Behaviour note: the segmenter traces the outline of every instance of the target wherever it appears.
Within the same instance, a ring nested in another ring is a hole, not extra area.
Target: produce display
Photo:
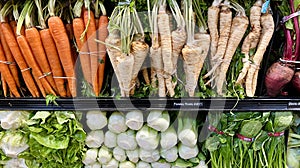
[[[0,97],[25,98],[45,98],[46,104],[55,107],[57,98],[113,97],[117,99],[121,97],[146,98],[152,97],[169,98],[183,98],[187,97],[206,98],[222,97],[249,98],[260,96],[274,97],[298,94],[300,73],[298,72],[300,35],[299,26],[299,0],[245,0],[74,0],[28,0],[22,1],[0,0]],[[230,112],[214,111],[198,112],[180,109],[176,111],[167,108],[163,110],[154,108],[129,110],[130,108],[102,111],[88,108],[81,111],[0,111],[0,167],[54,167],[119,168],[143,167],[172,168],[188,167],[203,168],[236,167],[243,168],[266,167],[281,168],[286,167],[299,168],[299,116],[289,111],[256,112],[252,110]]]
[[[291,85],[297,89],[297,72],[299,24],[297,12],[298,1],[289,1],[251,0],[243,1],[217,0],[211,1],[203,0],[197,1],[189,0],[185,1],[173,0],[131,0],[127,1],[105,0],[44,1],[38,0],[14,1],[10,0],[0,1],[1,33],[0,61],[2,94],[5,97],[45,97],[49,95],[61,97],[106,97],[111,96],[118,97],[198,97],[202,98],[217,97],[236,97],[240,98],[260,96],[275,96],[287,94]],[[264,91],[258,93],[257,88]]]

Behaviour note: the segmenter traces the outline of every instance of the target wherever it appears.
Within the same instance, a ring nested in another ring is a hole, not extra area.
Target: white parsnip
[[[273,35],[274,29],[274,23],[272,15],[273,14],[267,13],[261,16],[262,33],[261,36],[255,55],[253,57],[253,62],[251,65],[246,78],[246,95],[250,97],[253,97],[255,93],[256,89],[258,72],[259,70],[260,64],[263,58],[264,54]]]
[[[216,81],[217,93],[220,95],[224,95],[223,88],[223,87],[226,82],[226,74],[234,54],[247,29],[249,23],[248,18],[245,13],[244,9],[237,4],[233,5],[239,7],[239,11],[238,15],[233,18],[231,28],[230,35],[227,46],[226,51],[221,64],[219,68],[220,69],[217,75]]]
[[[243,59],[243,67],[240,73],[236,82],[236,84],[242,84],[245,82],[245,78],[250,67],[250,63],[252,59],[253,56],[250,57],[250,50],[256,48],[261,34],[261,28],[260,21],[262,4],[262,0],[257,0],[251,8],[250,11],[250,17],[251,31],[247,36],[244,41],[242,46],[242,50],[241,53],[243,53],[245,57]]]

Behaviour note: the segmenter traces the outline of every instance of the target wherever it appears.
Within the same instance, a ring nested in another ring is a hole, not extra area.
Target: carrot
[[[18,91],[16,83],[12,75],[8,66],[5,62],[6,62],[6,58],[4,54],[4,51],[1,44],[0,45],[0,60],[2,61],[4,61],[0,63],[0,67],[1,77],[3,88],[5,98],[7,95],[8,88],[7,88],[8,86],[10,90],[14,96],[19,97],[20,97],[20,95]]]
[[[46,93],[45,88],[44,88],[42,83],[40,79],[38,77],[37,73],[34,71],[32,71],[33,76],[40,91],[43,97],[46,97],[47,94]]]
[[[7,97],[8,93],[7,94],[8,90],[7,84],[4,77],[3,76],[2,74],[1,76],[1,86],[2,84],[3,93],[4,97]]]
[[[76,98],[76,88],[75,73],[74,64],[73,66],[72,60],[71,49],[69,40],[63,23],[61,19],[62,18],[60,18],[56,16],[53,16],[48,19],[48,22],[49,28],[55,43],[64,71],[68,80],[68,86],[70,87],[71,95]]]
[[[157,19],[158,30],[160,34],[160,39],[162,54],[163,65],[164,75],[166,86],[170,96],[173,97],[175,93],[172,84],[172,76],[174,72],[173,64],[172,59],[172,43],[171,32],[169,22],[169,16],[166,12],[166,2],[164,1],[159,8]]]
[[[262,60],[267,47],[272,37],[274,30],[274,23],[273,18],[271,14],[267,13],[268,14],[263,14],[261,17],[261,21],[260,21],[262,28],[262,32],[258,46],[255,54],[253,57],[253,62],[251,65],[246,78],[246,92],[247,96],[252,97],[254,96],[256,88],[257,83],[257,79],[259,67]]]
[[[22,74],[24,80],[26,85],[33,97],[39,97],[39,95],[40,95],[35,83],[29,70],[29,68],[23,57],[17,42],[11,29],[10,25],[7,23],[3,22],[1,25],[2,27],[2,31],[4,35],[11,52],[13,56],[21,70]]]
[[[84,78],[87,82],[92,83],[91,77],[90,66],[90,59],[88,54],[85,53],[88,53],[88,47],[86,41],[86,36],[83,36],[83,38],[81,41],[81,35],[84,31],[84,22],[82,18],[76,18],[74,19],[73,20],[73,29],[77,47],[80,53],[79,54],[82,70]]]
[[[46,76],[46,78],[47,80],[54,90],[55,91],[57,91],[57,88],[53,78],[52,75],[51,69],[46,55],[44,50],[43,46],[39,32],[35,27],[30,27],[32,28],[28,28],[25,30],[26,38],[31,49],[34,57],[40,68],[43,74],[46,74],[51,73],[51,74]]]
[[[73,26],[71,22],[70,24],[69,22],[65,24],[66,31],[68,35],[68,37],[71,43],[71,45],[74,38]],[[74,45],[71,46],[72,60],[73,64],[75,65],[77,58],[76,46]]]
[[[15,37],[17,37],[17,21],[10,21],[10,23],[9,23],[14,33]],[[25,26],[23,25],[21,29],[21,32],[20,33],[25,36]]]
[[[96,79],[98,67],[98,58],[99,54],[97,52],[97,43],[95,42],[96,36],[96,28],[94,14],[93,12],[87,9],[84,9],[83,14],[84,22],[87,29],[87,41],[90,54],[91,75],[91,79],[94,91],[96,93],[99,87],[98,85],[98,81]]]
[[[105,66],[106,62],[106,47],[104,44],[100,43],[98,43],[99,57],[98,75],[98,80],[100,92],[102,87],[104,79]],[[101,15],[99,19],[98,30],[98,39],[103,42],[104,42],[108,35],[108,28],[107,30],[109,20],[107,16],[105,15]],[[95,94],[97,95],[98,93],[96,92]]]
[[[55,43],[52,37],[49,29],[44,29],[39,32],[41,37],[41,38],[46,55],[49,61],[50,66],[52,71],[54,80],[57,87],[58,93],[61,97],[66,97],[65,82],[65,80],[59,77],[63,77],[64,75],[63,69],[60,61],[59,56],[56,49]]]
[[[249,23],[248,19],[245,13],[244,9],[237,4],[233,2],[233,4],[238,10],[239,8],[238,15],[233,18],[232,23],[230,35],[227,46],[225,54],[221,64],[219,68],[219,72],[216,81],[217,92],[219,95],[223,95],[223,85],[226,81],[226,74],[230,64],[232,58],[236,50],[246,31]]]
[[[17,37],[17,41],[20,47],[22,54],[23,54],[28,66],[29,64],[33,71],[33,74],[36,80],[40,80],[42,84],[42,85],[47,93],[52,93],[50,94],[56,95],[55,91],[53,89],[46,79],[45,76],[46,78],[45,74],[43,74],[38,65],[35,59],[34,58],[33,53],[32,53],[29,45],[26,39],[23,35],[21,35]]]
[[[9,68],[14,80],[15,80],[17,87],[20,87],[20,82],[18,68],[15,62],[15,60],[12,54],[4,36],[4,32],[3,34],[2,29],[0,25],[0,36],[1,42],[3,49],[5,57],[6,55],[6,60],[12,64],[9,64]]]
[[[15,37],[17,37],[17,31],[16,33],[17,29],[17,23],[14,19],[13,21],[10,21],[9,23],[14,33]]]
[[[211,5],[208,9],[208,22],[207,20],[209,30],[210,32],[211,39],[210,52],[210,62],[212,66],[214,65],[215,61],[212,60],[212,57],[214,57],[217,51],[219,38],[218,25],[219,21],[219,17],[220,9],[219,7],[222,0],[214,0],[212,6]]]

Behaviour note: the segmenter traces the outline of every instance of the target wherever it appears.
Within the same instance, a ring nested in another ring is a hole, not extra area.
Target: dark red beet
[[[266,74],[265,80],[265,84],[267,89],[267,94],[270,96],[274,97],[278,95],[283,87],[292,80],[292,79],[294,75],[294,70],[287,65],[279,62],[275,62],[271,67],[270,66]],[[299,81],[299,85],[297,86],[300,86],[300,76],[298,77]]]
[[[300,91],[300,72],[299,71],[295,73],[293,77],[292,82],[293,88],[295,88],[299,93]]]

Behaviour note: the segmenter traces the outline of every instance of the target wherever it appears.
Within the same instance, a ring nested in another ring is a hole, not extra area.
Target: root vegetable
[[[265,14],[264,13],[261,17],[262,32],[260,40],[258,45],[257,50],[254,56],[253,57],[253,64],[251,64],[251,65],[246,78],[246,92],[247,96],[252,97],[254,96],[256,89],[257,79],[259,67],[264,55],[264,54],[271,39],[274,31],[274,23],[272,15],[269,13]]]
[[[219,6],[222,0],[214,0],[212,6],[211,5],[208,9],[208,22],[207,20],[209,30],[210,32],[211,41],[210,46],[210,62],[212,66],[215,64],[215,61],[212,60],[212,57],[214,57],[217,51],[218,46],[219,34],[218,28],[219,18],[220,9]]]
[[[212,55],[211,61],[215,62],[214,63],[212,69],[203,77],[205,78],[209,76],[211,74],[213,74],[212,78],[214,78],[218,76],[220,72],[220,68],[219,70],[218,68],[222,62],[223,59],[226,51],[227,45],[231,30],[232,20],[232,13],[229,7],[229,3],[227,0],[224,2],[224,6],[222,6],[220,13],[220,19],[219,17],[220,22],[219,25],[220,35],[218,41],[216,54],[214,55]],[[213,40],[215,39],[210,39]]]
[[[169,23],[169,16],[166,12],[166,2],[164,1],[159,8],[157,19],[158,30],[160,34],[160,40],[162,55],[163,64],[164,76],[167,90],[168,90],[170,96],[173,97],[175,93],[173,88],[172,85],[172,78],[174,67],[173,69],[172,54],[172,40],[171,31]]]
[[[267,93],[268,95],[273,97],[279,94],[282,89],[286,84],[292,80],[293,76],[294,76],[294,80],[293,81],[297,78],[296,74],[295,77],[294,74],[294,70],[289,67],[288,65],[280,63],[281,62],[276,62],[269,68],[266,74],[265,80],[265,84],[267,89]]]
[[[250,17],[251,31],[247,36],[244,41],[242,47],[242,49],[241,54],[242,52],[245,56],[243,59],[243,67],[240,73],[236,82],[236,84],[242,84],[244,81],[250,66],[250,58],[249,54],[251,48],[252,49],[256,48],[257,45],[260,37],[261,31],[260,21],[261,13],[262,0],[257,0],[250,10]]]
[[[233,18],[231,28],[230,35],[227,46],[226,51],[221,64],[219,68],[220,69],[217,75],[216,81],[217,93],[220,95],[224,95],[223,88],[224,85],[226,81],[226,74],[228,69],[231,62],[231,60],[236,50],[246,31],[248,26],[248,19],[246,15],[245,14],[244,9],[241,8],[240,14],[239,14]]]

